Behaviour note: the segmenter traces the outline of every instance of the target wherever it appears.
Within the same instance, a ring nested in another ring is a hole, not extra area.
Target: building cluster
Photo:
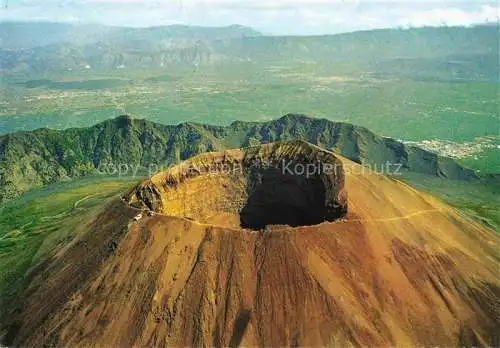
[[[434,140],[414,141],[405,141],[404,143],[408,145],[418,146],[419,147],[442,156],[460,159],[475,157],[481,153],[488,149],[500,149],[500,145],[498,144],[498,140],[491,137],[485,137],[483,138],[479,138],[474,142],[457,143],[451,141],[435,139]]]

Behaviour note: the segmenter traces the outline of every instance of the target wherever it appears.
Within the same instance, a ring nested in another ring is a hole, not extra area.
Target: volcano
[[[369,172],[359,165],[333,153],[304,142],[289,142],[201,155],[154,175],[105,205],[96,208],[92,221],[80,228],[74,240],[32,271],[7,324],[6,344],[16,346],[326,346],[498,346],[500,290],[497,234],[436,199],[392,178]]]

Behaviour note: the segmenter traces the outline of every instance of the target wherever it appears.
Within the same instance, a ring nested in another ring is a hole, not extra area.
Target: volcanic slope
[[[235,171],[185,171],[178,166],[141,183],[124,196],[102,207],[92,222],[84,226],[70,245],[33,270],[11,316],[4,343],[16,346],[341,346],[349,345],[390,346],[458,346],[499,345],[498,322],[500,292],[498,251],[499,239],[495,232],[485,228],[432,197],[421,193],[399,181],[366,171],[360,165],[304,142],[270,144],[260,149],[231,151],[194,157],[186,167],[191,169],[194,162],[214,164],[219,161],[248,164],[247,159],[286,159],[305,164],[320,158],[330,163],[342,163],[342,169],[327,178],[319,174],[305,180],[270,176],[276,194],[284,194],[273,202],[273,207],[264,205],[270,197],[263,192],[256,204],[280,214],[277,204],[281,201],[291,220],[269,221],[263,229],[258,224],[242,228],[246,216],[241,205],[222,205],[223,209],[199,210],[186,209],[174,202],[172,212],[165,196],[177,190],[181,196],[191,194],[191,203],[198,194],[203,206],[212,204],[210,197],[225,197],[232,184],[225,176]],[[250,199],[267,180],[250,180],[249,167],[243,167],[248,186],[237,191],[241,198]],[[279,189],[280,184],[299,194],[311,193],[307,204],[300,205]],[[311,204],[324,222],[299,220],[297,212],[307,212]],[[138,210],[147,207],[154,210],[135,222]],[[160,202],[153,206],[148,198],[160,194]],[[262,162],[257,161],[257,171],[262,170]],[[324,207],[336,207],[332,212]]]

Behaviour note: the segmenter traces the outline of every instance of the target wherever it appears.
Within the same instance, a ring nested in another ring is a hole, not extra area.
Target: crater
[[[202,223],[227,227],[260,230],[272,225],[302,226],[313,225],[342,218],[347,213],[347,201],[344,189],[344,174],[341,161],[332,153],[302,141],[269,144],[245,149],[230,150],[223,152],[202,154],[156,175],[136,186],[127,196],[128,203],[138,209],[149,210],[163,215],[181,217]]]

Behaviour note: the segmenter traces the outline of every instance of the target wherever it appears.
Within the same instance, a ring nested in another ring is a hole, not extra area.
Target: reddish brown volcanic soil
[[[247,170],[233,177],[209,177],[203,171],[188,175],[180,167],[158,175],[139,185],[126,196],[132,207],[118,199],[102,210],[73,243],[35,271],[22,297],[22,305],[14,317],[8,337],[15,346],[89,346],[112,347],[147,346],[344,346],[351,345],[386,346],[444,346],[499,345],[498,322],[500,290],[498,276],[498,238],[495,232],[485,228],[437,200],[395,180],[374,174],[362,174],[359,165],[304,143],[274,144],[258,149],[204,155],[191,161],[212,164],[222,161],[245,164],[248,158],[286,158],[309,164],[319,157],[332,163],[342,162],[345,173],[308,179],[279,177],[274,173],[259,182]],[[248,228],[240,227],[246,221],[243,212],[254,192],[268,183],[274,195],[258,194]],[[160,213],[154,216],[145,215],[139,222],[132,222],[138,208],[148,206]],[[234,193],[238,204],[227,204]],[[289,223],[306,225],[296,227],[282,226]],[[273,212],[280,218],[274,221]]]

